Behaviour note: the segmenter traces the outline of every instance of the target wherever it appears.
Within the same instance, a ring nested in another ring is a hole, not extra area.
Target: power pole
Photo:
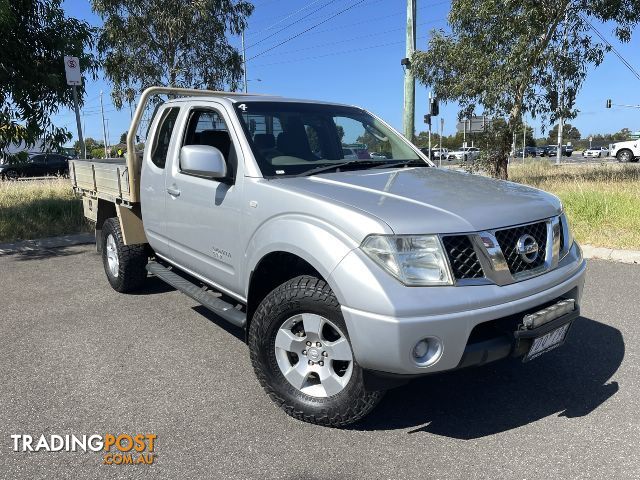
[[[100,100],[101,112],[102,120],[103,134],[104,148],[105,158],[109,157],[108,156],[107,151],[107,136],[105,122],[103,103],[103,92],[101,89],[100,94]]]
[[[523,151],[522,155],[523,165],[525,161],[526,137],[526,124],[523,118]]]
[[[246,93],[248,92],[247,77],[246,57],[245,40],[245,33],[243,28],[241,37],[242,43],[242,56],[243,72],[244,92]]]
[[[433,117],[430,118],[430,119],[428,131],[428,136],[429,160],[433,159],[432,158],[432,142],[431,138],[432,126]],[[429,100],[430,114],[431,112],[432,92],[429,92]]]
[[[416,48],[416,0],[407,0],[406,48],[406,58],[401,62],[405,67],[404,90],[404,100],[403,123],[404,135],[410,141],[414,141],[415,121],[415,78],[410,61]]]

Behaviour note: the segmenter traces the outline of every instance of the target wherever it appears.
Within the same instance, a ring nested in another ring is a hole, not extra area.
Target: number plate
[[[570,326],[570,322],[560,327],[547,333],[541,337],[535,338],[529,351],[522,361],[529,361],[559,346],[563,343]]]

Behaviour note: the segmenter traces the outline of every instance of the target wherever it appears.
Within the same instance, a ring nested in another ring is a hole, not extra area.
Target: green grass
[[[534,186],[553,193],[560,197],[566,209],[576,238],[582,243],[613,248],[640,249],[640,164],[618,165],[584,165],[568,164],[557,167],[549,162],[531,161],[524,164],[513,164],[509,169],[510,180]],[[68,179],[55,178],[47,181],[0,182],[0,241],[31,239],[90,230],[90,225],[84,220],[81,200],[74,195]]]
[[[0,181],[0,242],[40,238],[84,231],[89,231],[89,225],[85,220],[83,214],[82,201],[74,195],[69,179],[53,178],[48,180],[11,182],[5,181]]]
[[[537,187],[555,194],[561,199],[569,217],[575,237],[579,242],[596,246],[625,249],[640,249],[640,165],[636,164],[567,165],[556,166],[548,162],[534,161],[521,165],[512,165],[509,172],[511,180]]]

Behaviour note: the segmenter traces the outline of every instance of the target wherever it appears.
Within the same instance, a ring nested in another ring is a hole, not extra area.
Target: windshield
[[[234,105],[262,173],[265,177],[299,175],[321,167],[349,163],[349,169],[366,168],[396,164],[400,161],[420,161],[429,166],[422,158],[395,133],[365,111],[354,107],[288,102],[247,102]]]

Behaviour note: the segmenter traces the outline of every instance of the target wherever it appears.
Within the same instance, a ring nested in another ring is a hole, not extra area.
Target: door
[[[167,202],[166,207],[167,235],[171,249],[171,257],[181,266],[206,279],[228,293],[241,293],[236,268],[243,254],[240,239],[242,175],[238,171],[238,149],[233,140],[235,136],[228,129],[229,122],[223,110],[209,107],[192,107],[185,121],[181,147],[185,145],[210,145],[221,151],[227,163],[227,177],[222,179],[211,179],[184,173],[180,167],[179,148],[176,147],[170,171],[167,176]]]
[[[151,143],[150,148],[145,148],[142,167],[140,192],[141,198],[141,211],[145,233],[150,245],[158,254],[170,255],[166,232],[165,210],[166,206],[166,192],[165,177],[167,158],[178,141],[174,137],[174,131],[180,108],[176,107],[165,108],[161,107],[155,115],[153,124],[148,138]]]
[[[25,164],[23,172],[25,176],[43,176],[47,174],[46,167],[46,155],[42,154],[34,156],[30,158],[28,162]]]

